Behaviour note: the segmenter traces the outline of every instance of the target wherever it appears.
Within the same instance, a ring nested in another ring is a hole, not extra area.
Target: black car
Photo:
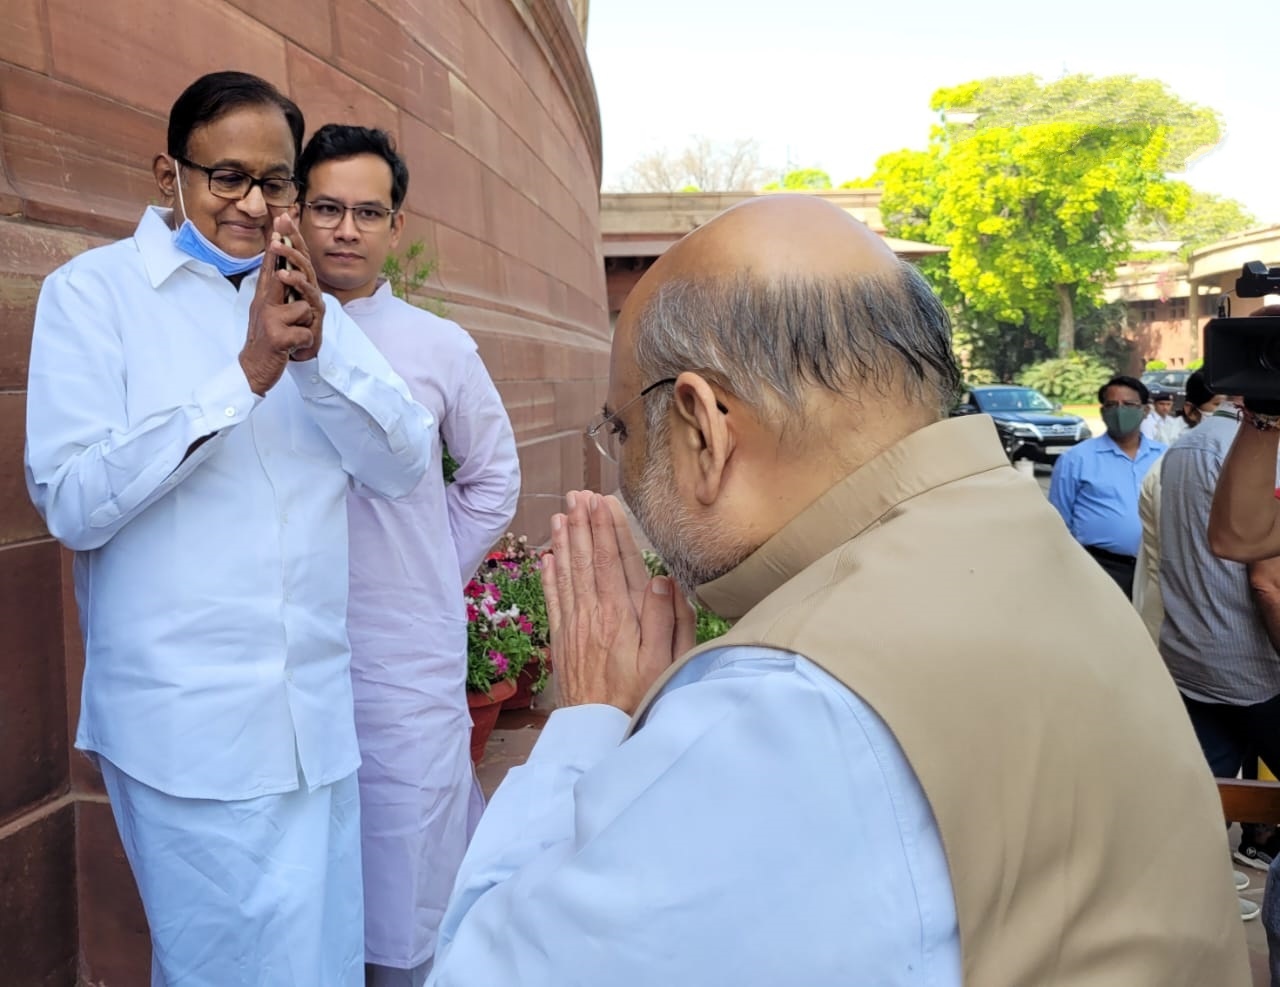
[[[1173,398],[1173,412],[1174,416],[1181,415],[1185,398],[1186,381],[1192,372],[1188,370],[1162,370],[1145,372],[1141,376],[1141,380],[1151,392],[1165,392],[1171,394]]]
[[[1044,463],[1051,463],[1063,450],[1091,437],[1092,433],[1082,418],[1061,412],[1061,405],[1056,405],[1033,388],[1009,385],[986,385],[972,388],[961,395],[959,402],[951,412],[952,416],[985,413],[993,418],[1011,460],[1025,458]]]

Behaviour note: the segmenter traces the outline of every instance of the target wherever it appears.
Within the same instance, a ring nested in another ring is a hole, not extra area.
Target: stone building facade
[[[699,192],[695,193],[612,193],[601,196],[601,230],[610,322],[615,322],[626,298],[642,276],[661,254],[678,240],[722,211],[759,194],[750,192]],[[947,251],[944,247],[888,237],[879,211],[880,191],[874,189],[805,192],[838,206],[883,237],[898,256],[911,261]]]
[[[149,981],[145,924],[96,770],[71,748],[83,659],[66,554],[50,539],[27,500],[22,469],[26,370],[33,313],[41,278],[87,246],[131,233],[142,207],[156,199],[149,162],[164,146],[165,116],[177,93],[202,72],[233,67],[262,75],[299,101],[311,129],[325,122],[361,122],[393,131],[412,169],[406,244],[419,240],[440,265],[427,287],[475,337],[512,415],[520,446],[526,496],[515,526],[540,539],[560,491],[600,480],[600,464],[583,443],[581,428],[604,398],[609,331],[599,235],[600,118],[584,47],[587,0],[181,0],[166,4],[124,0],[8,0],[0,40],[0,671],[0,981],[9,987],[132,987]]]
[[[1203,329],[1208,320],[1216,315],[1219,299],[1235,290],[1235,283],[1246,263],[1259,260],[1271,267],[1280,267],[1280,224],[1256,228],[1194,250],[1186,262],[1133,263],[1122,266],[1104,294],[1106,300],[1124,303],[1126,323],[1125,334],[1132,344],[1133,370],[1140,370],[1147,360],[1160,360],[1171,368],[1184,368],[1203,357]],[[1276,298],[1230,298],[1231,315],[1244,316]]]

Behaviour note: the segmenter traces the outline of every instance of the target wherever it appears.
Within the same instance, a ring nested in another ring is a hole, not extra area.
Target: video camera
[[[1280,402],[1280,316],[1267,316],[1234,318],[1225,316],[1225,303],[1220,309],[1220,316],[1209,321],[1204,328],[1204,370],[1208,386],[1217,394],[1241,394],[1256,401]],[[1236,296],[1254,298],[1280,293],[1280,267],[1269,268],[1262,262],[1255,261],[1246,264],[1236,283]]]

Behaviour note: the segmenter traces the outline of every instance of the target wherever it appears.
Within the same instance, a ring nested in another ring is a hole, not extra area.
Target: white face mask
[[[174,159],[174,164],[177,175],[177,196],[184,220],[173,236],[176,247],[196,259],[212,265],[225,277],[240,275],[257,268],[262,262],[265,251],[249,258],[237,258],[220,249],[198,230],[188,217],[183,196],[181,165]]]

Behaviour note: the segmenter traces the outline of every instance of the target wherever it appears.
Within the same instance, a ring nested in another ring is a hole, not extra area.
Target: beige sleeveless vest
[[[830,490],[734,571],[700,590],[703,602],[727,618],[740,618],[731,632],[711,645],[756,644],[794,651],[814,661],[874,708],[896,736],[921,783],[941,830],[957,907],[965,985],[980,987],[1247,987],[1251,978],[1231,877],[1226,834],[1213,781],[1172,682],[1138,616],[1107,575],[1077,546],[1034,482],[1010,469],[988,418],[947,420],[915,433]],[[661,687],[686,656],[650,691],[632,726],[639,724]]]

